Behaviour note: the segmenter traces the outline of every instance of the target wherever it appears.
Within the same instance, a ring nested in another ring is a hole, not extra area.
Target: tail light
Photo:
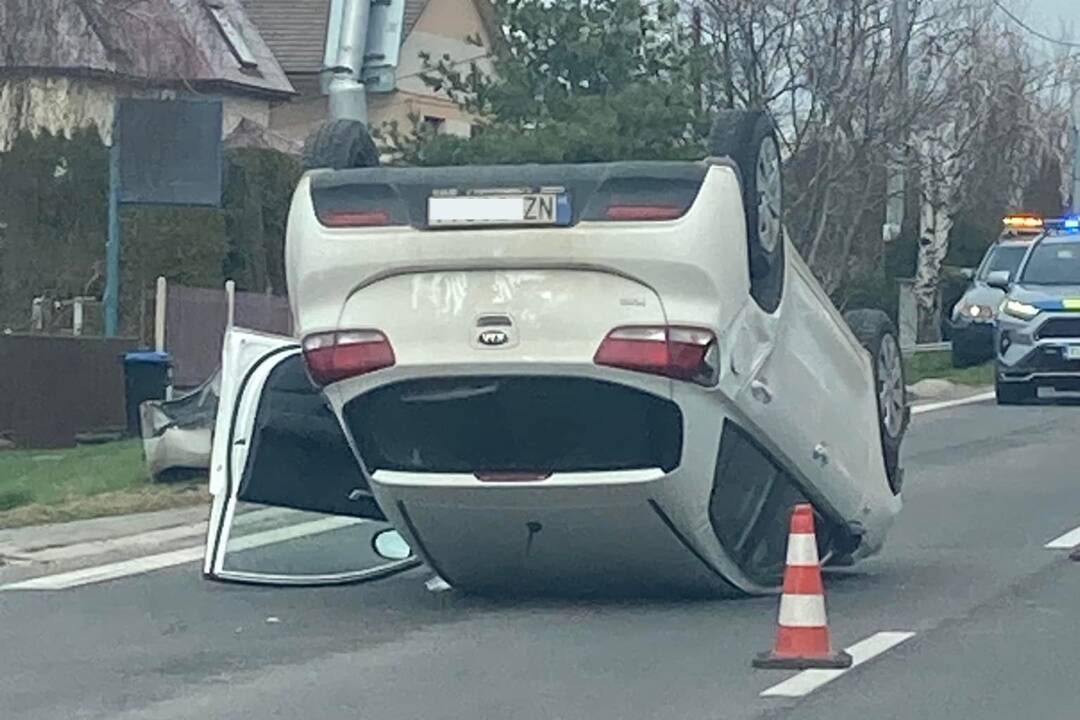
[[[382,332],[371,330],[344,330],[342,331],[312,334],[304,338],[302,346],[309,373],[316,384],[321,386],[395,365],[395,357],[391,344]]]
[[[654,221],[671,220],[681,217],[686,211],[685,207],[670,205],[649,205],[613,204],[607,208],[605,214],[607,220],[616,221]]]
[[[719,349],[714,333],[704,329],[674,326],[634,326],[617,328],[609,333],[601,344],[594,357],[595,364],[664,376],[679,380],[691,381],[704,386],[714,386],[719,378]]]
[[[385,226],[391,224],[391,213],[384,209],[375,209],[360,211],[324,211],[317,216],[323,226],[336,228],[345,227],[368,227]]]

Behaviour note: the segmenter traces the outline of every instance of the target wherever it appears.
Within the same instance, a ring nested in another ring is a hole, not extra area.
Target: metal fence
[[[159,331],[158,345],[170,353],[173,361],[173,385],[179,388],[194,387],[210,376],[220,364],[223,336],[229,320],[229,291],[224,289],[194,288],[170,284],[163,290],[159,284],[158,299],[165,295],[163,326]],[[235,292],[234,297],[234,323],[243,327],[286,336],[292,335],[292,320],[287,298],[259,293]]]
[[[105,338],[11,334],[0,336],[0,433],[22,447],[48,448],[74,446],[76,434],[111,429],[122,429],[125,424],[124,383],[121,356],[138,344],[135,338]]]

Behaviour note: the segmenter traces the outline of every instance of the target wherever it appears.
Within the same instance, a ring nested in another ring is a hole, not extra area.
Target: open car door
[[[374,538],[389,528],[338,421],[320,389],[312,383],[306,371],[299,343],[293,339],[230,327],[224,338],[220,395],[211,450],[210,490],[213,497],[203,574],[217,580],[280,585],[338,584],[376,579],[417,566],[421,561],[413,555],[389,562],[374,552]]]

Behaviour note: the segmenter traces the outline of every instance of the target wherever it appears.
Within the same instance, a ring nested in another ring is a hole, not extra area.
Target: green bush
[[[141,304],[152,295],[154,281],[159,274],[185,285],[219,287],[226,278],[236,279],[239,289],[284,293],[283,244],[290,197],[301,171],[298,160],[271,150],[243,149],[227,151],[224,195],[222,208],[131,206],[122,209],[120,320],[123,333],[139,335],[143,318]],[[95,129],[78,131],[69,139],[44,133],[37,138],[22,133],[0,158],[0,265],[0,328],[28,329],[32,298],[43,294],[61,300],[81,295],[100,297],[104,289],[104,250],[107,231],[107,152]]]

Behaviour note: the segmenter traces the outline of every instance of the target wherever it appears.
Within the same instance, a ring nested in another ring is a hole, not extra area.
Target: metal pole
[[[227,302],[227,328],[231,329],[234,327],[235,319],[235,283],[232,279],[225,282],[225,287]]]
[[[120,258],[120,234],[119,195],[120,153],[119,122],[114,122],[111,145],[109,154],[108,230],[106,248],[106,280],[103,300],[105,333],[106,337],[116,337],[118,329],[118,305]]]
[[[366,90],[362,81],[362,73],[364,61],[371,4],[371,0],[344,0],[344,7],[341,17],[337,53],[328,88],[330,118],[356,120],[367,123]]]
[[[81,336],[84,323],[84,298],[80,296],[73,299],[72,306],[73,310],[72,331],[73,336]]]
[[[910,15],[909,0],[894,0],[891,22],[892,60],[896,67],[896,91],[894,97],[894,116],[900,118],[900,126],[896,137],[892,137],[888,150],[886,188],[886,217],[883,229],[883,240],[889,243],[899,237],[903,225],[906,188],[905,184],[906,132],[909,119],[905,111],[908,87],[908,61],[907,44],[910,27]]]
[[[167,298],[167,279],[163,276],[159,276],[156,281],[155,304],[155,324],[154,328],[155,336],[155,350],[159,352],[164,352],[166,348],[166,320]]]

